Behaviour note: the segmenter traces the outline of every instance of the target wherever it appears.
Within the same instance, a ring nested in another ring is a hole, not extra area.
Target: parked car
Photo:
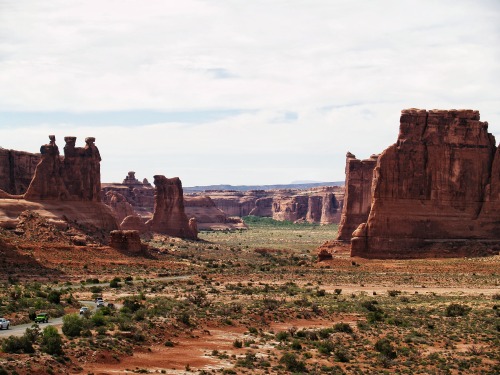
[[[98,297],[95,299],[95,303],[103,302],[103,298],[102,297]]]
[[[0,318],[0,329],[9,329],[10,323],[10,321],[4,318]]]
[[[80,315],[82,315],[88,311],[89,311],[89,308],[86,306],[82,306],[80,309]]]
[[[49,318],[48,317],[48,313],[38,313],[36,317],[35,318],[35,323],[48,323]]]
[[[99,300],[98,302],[97,300],[97,308],[104,307],[105,305],[103,300]]]

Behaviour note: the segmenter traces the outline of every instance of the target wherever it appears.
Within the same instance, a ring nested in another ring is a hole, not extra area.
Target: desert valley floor
[[[22,235],[3,230],[0,234],[0,274],[4,276],[0,299],[0,315],[9,317],[13,325],[30,324],[29,316],[42,310],[47,312],[63,337],[62,352],[56,356],[42,353],[39,335],[33,346],[34,352],[0,353],[0,374],[112,374],[153,373],[176,374],[280,374],[299,373],[322,374],[494,374],[499,372],[500,288],[500,256],[473,258],[404,260],[367,260],[349,256],[349,249],[340,247],[330,260],[318,262],[316,248],[336,236],[337,225],[294,224],[263,218],[248,218],[248,230],[201,232],[199,242],[156,235],[142,239],[148,246],[142,254],[132,256],[109,247],[89,244],[82,246],[69,245],[50,225],[39,222],[26,228]],[[92,313],[71,321],[82,305],[88,305]],[[97,295],[115,307],[96,308],[93,301]],[[0,331],[3,349],[14,330]],[[17,337],[26,337],[28,333],[18,332]]]

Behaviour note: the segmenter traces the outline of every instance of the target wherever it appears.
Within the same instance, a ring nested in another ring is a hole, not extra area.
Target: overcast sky
[[[287,0],[50,0],[0,0],[0,147],[37,152],[41,144],[48,142],[48,134],[55,134],[61,151],[67,135],[78,136],[77,145],[83,146],[86,136],[94,136],[102,157],[102,182],[121,181],[131,169],[140,179],[158,174],[181,177],[184,186],[226,183],[235,185],[287,183],[298,180],[335,181],[344,179],[345,155],[348,150],[363,159],[386,148],[397,139],[400,110],[412,107],[428,109],[476,108],[500,142],[500,0],[421,0]]]

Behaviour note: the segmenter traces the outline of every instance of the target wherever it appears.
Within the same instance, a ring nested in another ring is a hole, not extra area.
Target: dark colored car
[[[35,323],[48,323],[49,318],[47,313],[39,313],[35,318]]]

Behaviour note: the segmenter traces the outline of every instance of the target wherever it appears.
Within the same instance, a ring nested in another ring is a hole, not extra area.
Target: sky
[[[0,0],[0,147],[35,152],[48,140],[48,134],[54,134],[62,151],[65,136],[77,136],[77,146],[84,146],[85,137],[94,136],[101,155],[101,181],[118,183],[132,170],[140,180],[158,174],[181,177],[184,186],[219,184],[245,185],[284,184],[294,181],[344,181],[345,157],[347,150],[363,159],[380,152],[396,141],[402,108],[443,109],[472,108],[480,111],[482,120],[489,122],[489,131],[500,141],[500,0],[286,0],[50,0]]]

